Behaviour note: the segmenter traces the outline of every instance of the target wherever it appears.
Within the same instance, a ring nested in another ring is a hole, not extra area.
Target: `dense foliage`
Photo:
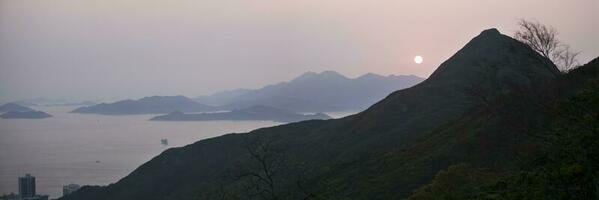
[[[534,156],[521,163],[517,169],[509,170],[504,170],[500,173],[491,171],[485,168],[477,168],[467,164],[452,165],[448,169],[440,171],[430,183],[416,190],[410,199],[599,199],[599,78],[583,81],[583,88],[574,92],[573,96],[558,100],[548,109],[550,129],[541,131],[532,142],[540,143],[540,152]],[[597,59],[594,66],[585,66],[592,69],[581,69],[572,73],[597,72]],[[570,83],[563,79],[561,84],[572,84],[571,88],[580,83]],[[570,74],[566,76],[579,76],[582,74]],[[562,90],[555,93],[567,93]],[[534,132],[539,130],[528,130]]]

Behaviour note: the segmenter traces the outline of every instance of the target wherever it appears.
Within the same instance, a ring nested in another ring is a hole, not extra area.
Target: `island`
[[[25,112],[17,111],[10,111],[0,115],[0,118],[5,119],[40,119],[52,117],[53,116],[49,114],[41,111],[23,111]]]
[[[34,110],[28,107],[24,106],[14,103],[7,103],[0,106],[0,113],[13,111],[24,112],[30,111],[34,111]]]
[[[151,114],[164,114],[179,110],[185,112],[201,112],[216,111],[217,108],[196,102],[184,96],[152,96],[150,97],[146,97],[136,100],[124,100],[111,103],[103,103],[91,106],[80,107],[70,112],[73,113],[92,114],[115,115]]]
[[[235,121],[242,120],[265,120],[285,123],[316,119],[331,119],[331,117],[323,113],[307,114],[300,114],[288,110],[262,105],[257,105],[242,109],[237,109],[232,111],[226,112],[200,113],[188,114],[178,111],[172,112],[166,115],[157,116],[149,120],[158,121],[203,121],[226,120],[231,120]]]

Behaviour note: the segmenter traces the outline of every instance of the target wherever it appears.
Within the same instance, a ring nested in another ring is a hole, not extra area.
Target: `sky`
[[[333,70],[352,78],[366,73],[415,75],[427,77],[443,62],[484,29],[495,28],[507,35],[512,35],[516,28],[517,19],[532,19],[554,27],[560,32],[559,39],[581,52],[579,60],[584,64],[599,55],[599,0],[437,0],[360,0],[176,0],[0,0],[0,102],[39,97],[79,100],[109,101],[155,95],[185,95],[190,97],[236,88],[258,88],[264,85],[292,79],[307,71]],[[414,63],[413,58],[419,54],[425,59],[421,64]]]

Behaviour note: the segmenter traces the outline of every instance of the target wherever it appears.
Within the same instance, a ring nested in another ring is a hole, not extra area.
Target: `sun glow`
[[[414,62],[417,64],[421,64],[423,61],[423,57],[421,56],[415,56],[414,58]]]

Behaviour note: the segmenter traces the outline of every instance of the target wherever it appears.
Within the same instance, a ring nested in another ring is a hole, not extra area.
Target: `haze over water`
[[[367,113],[342,123],[306,123],[307,130],[315,130],[312,137],[292,135],[298,128],[290,125],[272,133],[299,150],[291,152],[311,165],[331,169],[331,173],[313,175],[305,180],[335,180],[346,194],[366,194],[373,199],[401,199],[380,197],[388,195],[405,198],[419,187],[436,183],[434,174],[450,168],[452,164],[473,164],[474,170],[487,168],[483,163],[493,163],[493,179],[502,180],[499,174],[516,174],[538,166],[523,166],[521,171],[511,163],[516,152],[541,145],[519,138],[529,135],[519,129],[539,130],[536,124],[552,124],[557,116],[550,112],[533,112],[540,102],[548,104],[530,88],[551,91],[558,72],[524,46],[504,36],[514,36],[520,28],[519,19],[534,21],[555,28],[560,41],[577,52],[579,64],[583,64],[599,56],[599,11],[599,0],[507,0],[493,1],[459,0],[446,1],[280,0],[246,1],[191,0],[171,1],[141,0],[0,0],[0,104],[15,102],[25,105],[27,101],[60,99],[60,103],[88,101],[99,103],[121,102],[89,113],[148,113],[147,109],[181,110],[169,119],[182,120],[192,119],[190,113],[170,106],[203,112],[224,109],[246,109],[255,106],[269,106],[275,109],[248,109],[234,114],[294,115],[276,110],[304,111],[361,109],[385,98]],[[167,149],[230,133],[241,133],[282,123],[267,121],[149,121],[154,115],[104,115],[68,113],[76,107],[34,107],[51,114],[51,118],[36,120],[0,119],[0,194],[18,193],[18,177],[28,173],[36,177],[37,193],[55,198],[62,196],[62,186],[71,183],[82,185],[107,185],[116,182]],[[176,161],[187,161],[184,170],[161,166],[160,172],[139,172],[159,184],[169,183],[173,188],[153,194],[155,184],[141,188],[139,182],[119,184],[119,188],[140,187],[135,197],[154,196],[159,199],[187,195],[181,188],[197,187],[201,183],[218,183],[214,177],[206,178],[207,171],[224,167],[227,160],[208,166],[193,159],[194,154]],[[406,75],[425,77],[438,72],[425,86],[388,95],[399,89],[390,80]],[[566,89],[576,92],[589,75],[583,71]],[[126,198],[132,197],[107,188],[98,193],[99,197]],[[224,150],[237,150],[233,144],[213,149],[206,159],[213,158]],[[571,137],[572,141],[562,149],[578,149],[584,138]],[[405,156],[402,150],[418,146],[419,156]],[[563,167],[578,163],[578,158],[560,160]],[[358,157],[365,154],[382,157],[384,162]],[[193,171],[199,179],[187,180],[188,174],[170,173]],[[346,116],[354,112],[325,113],[334,118]],[[484,38],[470,48],[462,48],[474,38]],[[338,168],[348,160],[361,165]],[[521,127],[507,122],[528,122],[538,118]],[[506,115],[490,110],[489,106],[505,111]],[[523,102],[494,102],[505,98]],[[483,121],[462,116],[472,113]],[[168,145],[161,144],[161,139],[168,139]],[[464,151],[477,153],[464,156]],[[148,101],[132,101],[146,97]],[[167,175],[178,179],[163,179]],[[369,173],[381,169],[380,174]]]
[[[574,51],[581,51],[580,62],[585,63],[599,54],[599,40],[594,39],[599,33],[598,18],[599,0],[513,0],[491,1],[467,0],[438,1],[290,0],[237,1],[197,0],[164,1],[147,0],[1,0],[0,6],[0,103],[35,97],[60,97],[103,102],[157,95],[179,95],[194,96],[242,87],[253,88],[290,79],[303,72],[333,70],[353,77],[366,73],[387,74],[412,74],[426,78],[440,64],[482,30],[494,27],[509,35],[517,29],[517,18],[536,19],[560,31],[560,40],[572,46]],[[415,55],[423,56],[425,61],[418,65],[412,61]]]
[[[54,115],[54,117],[40,120],[26,120],[0,119],[0,193],[18,192],[17,178],[29,172],[37,178],[37,194],[49,194],[52,199],[62,196],[62,186],[69,183],[74,183],[82,185],[106,185],[117,181],[128,174],[141,165],[168,148],[183,146],[203,139],[234,132],[246,132],[261,127],[265,127],[280,124],[268,121],[235,121],[185,122],[166,122],[148,121],[153,115],[106,116],[102,115],[67,113],[74,107],[39,107],[34,109],[42,110]],[[161,145],[161,138],[168,139],[169,146]]]

